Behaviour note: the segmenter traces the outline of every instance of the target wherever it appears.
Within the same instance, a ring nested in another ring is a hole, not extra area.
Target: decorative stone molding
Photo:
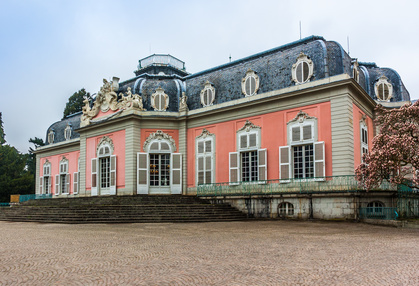
[[[48,137],[47,140],[48,138],[48,143],[50,144],[54,143],[54,141],[55,133],[53,129],[50,129],[50,130],[47,137]]]
[[[366,115],[362,115],[362,117],[360,121],[360,123],[365,125],[366,126],[367,126],[366,117],[367,119]]]
[[[254,125],[251,121],[247,120],[246,121],[243,127],[236,131],[236,133],[238,133],[242,131],[249,132],[253,129],[261,129],[261,127],[259,126]]]
[[[296,123],[294,122],[302,123],[306,120],[314,120],[318,119],[316,117],[312,117],[310,116],[306,113],[301,110],[300,110],[298,114],[294,117],[295,118],[291,120],[286,124]]]
[[[254,71],[249,68],[245,76],[242,80],[241,86],[242,88],[242,93],[246,96],[252,96],[256,94],[259,88],[259,82],[260,84],[259,78],[255,71]]]
[[[199,136],[196,137],[196,139],[204,139],[211,136],[213,136],[215,135],[211,133],[206,129],[204,128]]]
[[[308,56],[301,52],[297,58],[297,62],[292,66],[292,79],[295,83],[296,84],[300,84],[308,82],[313,75],[314,68],[312,60],[309,59]],[[305,72],[303,71],[307,71],[307,78],[304,77]]]
[[[179,112],[184,112],[189,110],[188,106],[187,105],[187,98],[188,98],[185,93],[186,92],[182,92],[182,96],[180,98],[179,108]]]
[[[99,142],[97,146],[96,151],[97,156],[99,155],[99,151],[100,147],[104,144],[106,144],[111,148],[110,153],[113,154],[114,150],[114,146],[113,141],[110,137],[106,136],[103,136]]]
[[[151,95],[151,105],[154,109],[154,111],[166,111],[169,105],[169,96],[165,93],[163,88],[159,87],[154,91],[156,92]]]
[[[174,139],[169,135],[160,130],[158,130],[154,133],[150,134],[146,140],[143,145],[143,150],[147,150],[148,145],[153,141],[156,140],[167,140],[172,146],[173,153],[174,152],[176,152],[176,144]]]
[[[358,60],[356,59],[354,59],[352,63],[352,76],[356,82],[359,82],[359,67]]]
[[[382,75],[375,84],[374,89],[375,89],[375,93],[377,100],[382,101],[388,101],[392,98],[393,94],[393,87],[391,83],[389,82],[387,77],[383,75]]]
[[[118,104],[118,108],[121,110],[125,110],[133,108],[140,109],[138,110],[144,111],[142,99],[138,94],[132,94],[131,90],[131,86],[127,88],[126,96],[122,93],[119,94],[120,98],[121,98],[119,103]]]
[[[69,140],[71,139],[72,131],[72,127],[70,123],[67,123],[67,125],[64,131],[64,136],[65,140]]]
[[[213,85],[208,81],[206,81],[204,88],[205,89],[202,89],[200,94],[201,100],[201,104],[205,107],[213,105],[213,103],[215,99],[215,89]]]
[[[118,109],[118,104],[116,91],[119,87],[119,78],[113,76],[113,81],[109,82],[105,79],[103,79],[103,85],[97,95],[92,108],[91,109],[89,101],[86,97],[84,101],[85,106],[83,106],[82,110],[83,114],[81,119],[80,127],[86,126],[90,124],[90,120],[99,114],[99,110],[106,112],[110,110],[114,111]]]

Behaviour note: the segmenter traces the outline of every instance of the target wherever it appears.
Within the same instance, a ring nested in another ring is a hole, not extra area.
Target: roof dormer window
[[[252,96],[256,94],[259,88],[259,78],[257,75],[253,70],[249,69],[246,73],[245,77],[242,80],[242,93],[245,94],[246,98],[248,96]]]
[[[213,105],[213,103],[215,99],[215,89],[212,84],[208,81],[205,84],[204,88],[201,92],[200,97],[201,95],[201,102],[204,108],[205,107]]]
[[[388,78],[383,75],[379,79],[376,83],[375,86],[375,93],[378,101],[388,101],[392,98],[393,88],[392,84],[388,81]]]
[[[308,82],[313,75],[313,69],[314,71],[313,63],[308,57],[308,56],[301,52],[297,59],[297,61],[292,67],[292,80],[297,84],[302,84]]]

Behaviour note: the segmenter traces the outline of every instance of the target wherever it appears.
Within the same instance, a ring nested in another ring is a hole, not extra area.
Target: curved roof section
[[[45,139],[45,145],[50,145],[50,143],[48,143],[48,134],[52,129],[54,133],[54,142],[52,143],[56,143],[66,141],[64,134],[64,131],[68,124],[72,129],[71,136],[69,140],[77,138],[81,137],[80,136],[78,132],[74,131],[80,127],[80,119],[82,114],[83,113],[79,112],[68,116],[60,121],[53,123],[47,130]]]

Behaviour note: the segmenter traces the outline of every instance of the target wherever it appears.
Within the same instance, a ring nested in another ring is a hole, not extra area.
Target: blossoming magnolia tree
[[[379,127],[379,134],[374,137],[372,143],[372,147],[368,154],[364,155],[362,163],[355,170],[358,181],[362,182],[367,190],[380,185],[383,180],[386,180],[393,184],[403,184],[407,180],[412,181],[413,186],[419,187],[419,100],[412,104],[407,104],[397,109],[388,110],[379,105],[376,108],[377,116],[374,123]]]

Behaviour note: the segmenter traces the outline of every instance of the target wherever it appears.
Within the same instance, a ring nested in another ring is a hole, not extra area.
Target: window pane
[[[205,152],[207,153],[211,152],[212,146],[211,142],[212,144],[212,141],[210,140],[206,140],[205,143]]]
[[[300,141],[300,128],[298,125],[297,127],[293,127],[292,130],[292,141]]]
[[[199,141],[198,144],[198,154],[200,154],[204,153],[204,143],[203,141]]]
[[[302,72],[303,66],[302,68],[302,63],[299,63],[297,66],[296,71],[297,81],[300,83],[304,82],[303,81]]]
[[[309,66],[307,62],[303,62],[303,80],[305,83],[308,79],[309,75]]]
[[[294,178],[303,178],[304,175],[303,170],[303,146],[295,146],[296,147],[293,147],[294,170]]]
[[[305,125],[307,126],[303,126],[303,140],[308,140],[312,139],[312,126],[310,125]]]

